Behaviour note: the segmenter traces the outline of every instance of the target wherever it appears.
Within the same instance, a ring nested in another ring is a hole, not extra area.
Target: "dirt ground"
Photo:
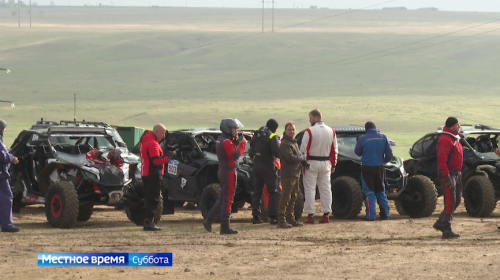
[[[307,225],[302,228],[280,229],[268,224],[254,225],[250,223],[251,212],[246,204],[244,209],[232,215],[232,225],[241,232],[233,236],[222,236],[218,234],[219,225],[214,225],[215,233],[208,233],[203,229],[200,211],[176,208],[176,215],[162,215],[161,232],[143,232],[141,228],[128,221],[124,212],[108,207],[97,207],[89,222],[80,222],[72,229],[53,229],[47,224],[43,206],[31,206],[14,215],[15,224],[23,230],[17,234],[5,233],[0,234],[0,270],[2,279],[188,279],[419,279],[497,279],[500,272],[500,231],[496,228],[500,221],[500,211],[496,210],[490,217],[481,219],[468,216],[462,204],[457,211],[453,229],[463,237],[453,240],[442,240],[440,233],[431,228],[442,208],[442,198],[435,212],[430,218],[416,219],[398,215],[393,209],[390,221],[367,222],[360,220],[333,220],[328,224]],[[173,252],[173,267],[37,267],[37,252]],[[321,217],[317,214],[316,221]]]

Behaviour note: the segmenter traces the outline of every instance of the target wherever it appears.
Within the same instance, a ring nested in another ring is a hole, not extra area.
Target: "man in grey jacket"
[[[293,226],[303,226],[303,224],[296,221],[294,215],[294,208],[298,190],[299,188],[299,178],[302,158],[300,152],[297,142],[294,138],[295,132],[295,126],[292,122],[288,122],[285,126],[285,130],[282,141],[280,146],[281,176],[282,193],[278,205],[278,228],[290,228]]]

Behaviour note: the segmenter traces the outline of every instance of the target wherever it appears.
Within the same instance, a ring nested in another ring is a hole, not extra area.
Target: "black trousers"
[[[160,194],[163,183],[163,177],[160,175],[152,175],[148,176],[143,176],[142,178],[144,186],[145,194],[145,219],[149,221],[153,221],[155,213],[158,207]]]
[[[271,165],[263,164],[259,162],[254,162],[253,170],[254,182],[252,198],[252,216],[258,216],[262,213],[260,209],[262,194],[264,186],[266,184],[269,195],[268,216],[277,218],[278,212],[279,193],[278,189],[279,185],[277,172],[276,168],[273,163]]]

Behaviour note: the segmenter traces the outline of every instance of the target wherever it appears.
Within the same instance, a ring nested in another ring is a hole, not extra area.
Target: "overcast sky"
[[[415,9],[423,7],[435,7],[441,10],[452,11],[470,11],[493,12],[500,12],[500,1],[496,0],[396,0],[385,4],[381,4],[391,0],[276,0],[275,7],[278,8],[293,8],[291,7],[307,8],[312,5],[320,7],[324,7],[340,9],[349,9],[347,8],[358,9],[373,5],[380,4],[375,8],[403,6],[409,9]],[[261,0],[52,0],[57,5],[63,5],[80,6],[85,4],[96,5],[101,2],[104,5],[127,6],[146,6],[150,5],[167,6],[210,7],[223,7],[256,8],[261,7]],[[51,0],[31,0],[36,3],[44,5],[50,4]],[[24,0],[26,4],[30,0]],[[270,2],[273,0],[264,0]],[[271,4],[265,4],[270,7]]]

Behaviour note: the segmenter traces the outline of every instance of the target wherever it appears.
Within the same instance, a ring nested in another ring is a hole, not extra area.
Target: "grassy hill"
[[[21,130],[40,118],[56,120],[73,118],[73,93],[77,93],[77,119],[106,122],[118,125],[133,125],[148,128],[161,121],[170,129],[191,127],[218,126],[220,118],[231,117],[239,118],[247,128],[257,128],[270,118],[276,118],[281,124],[292,119],[300,130],[308,125],[307,113],[317,107],[323,112],[325,122],[330,125],[363,124],[368,120],[374,121],[382,131],[397,142],[396,154],[406,158],[408,149],[414,141],[442,124],[449,115],[457,116],[462,123],[481,123],[498,125],[496,100],[500,87],[497,76],[500,54],[499,31],[420,49],[412,49],[500,28],[500,24],[494,23],[419,43],[409,44],[500,18],[500,14],[402,11],[362,11],[336,16],[347,11],[333,10],[275,10],[275,32],[261,33],[261,11],[257,9],[66,7],[35,7],[32,12],[33,28],[29,28],[27,9],[22,10],[22,28],[17,28],[17,17],[12,16],[13,9],[0,7],[0,68],[10,68],[11,74],[0,73],[0,99],[15,101],[16,107],[13,111],[6,103],[0,103],[0,116],[10,124],[4,140],[8,146]],[[270,15],[266,14],[266,31],[270,31]],[[297,25],[324,17],[328,19]],[[393,50],[365,56],[389,48]]]

